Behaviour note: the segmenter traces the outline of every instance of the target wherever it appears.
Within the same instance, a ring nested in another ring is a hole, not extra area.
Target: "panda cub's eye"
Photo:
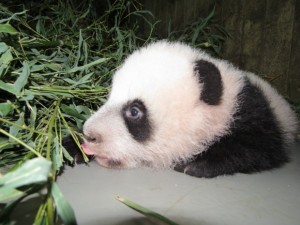
[[[130,116],[136,118],[134,117],[138,117],[140,113],[140,110],[136,107],[132,107],[130,110]]]
[[[134,119],[132,120],[137,120],[141,118],[142,118],[143,114],[143,112],[136,106],[132,106],[128,108],[125,113],[127,118]]]

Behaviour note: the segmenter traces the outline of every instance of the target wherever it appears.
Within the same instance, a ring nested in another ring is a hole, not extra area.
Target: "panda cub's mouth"
[[[81,144],[81,146],[83,150],[86,155],[94,155],[94,152],[88,147],[86,143],[82,143],[84,144]]]
[[[124,166],[124,165],[121,160],[119,160],[113,159],[107,156],[103,155],[95,155],[93,150],[91,148],[90,149],[86,143],[83,143],[81,146],[83,150],[85,153],[86,154],[90,156],[91,155],[93,155],[95,160],[102,166],[104,167],[111,168],[123,168]]]

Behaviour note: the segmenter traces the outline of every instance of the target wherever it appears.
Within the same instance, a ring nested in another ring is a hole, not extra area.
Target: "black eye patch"
[[[151,136],[152,128],[149,117],[148,111],[143,101],[139,100],[140,99],[136,99],[132,101],[129,101],[122,109],[122,116],[129,132],[136,141],[140,142],[144,142],[148,140],[149,140],[150,136]]]

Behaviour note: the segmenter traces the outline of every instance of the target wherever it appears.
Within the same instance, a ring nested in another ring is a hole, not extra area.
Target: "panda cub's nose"
[[[93,134],[88,134],[84,133],[84,137],[86,141],[93,143],[98,143],[102,142],[102,138],[100,134],[92,133]]]

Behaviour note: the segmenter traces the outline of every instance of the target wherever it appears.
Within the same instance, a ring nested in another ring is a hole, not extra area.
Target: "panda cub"
[[[134,168],[139,167],[170,168],[197,177],[214,177],[220,175],[239,173],[252,173],[274,168],[281,166],[289,160],[287,149],[294,139],[297,127],[296,117],[286,101],[267,83],[252,73],[241,71],[226,61],[214,58],[202,51],[190,47],[184,44],[160,41],[135,51],[114,74],[111,92],[107,101],[97,112],[86,121],[83,128],[84,140],[82,148],[86,154],[93,155],[100,165],[111,168]]]

